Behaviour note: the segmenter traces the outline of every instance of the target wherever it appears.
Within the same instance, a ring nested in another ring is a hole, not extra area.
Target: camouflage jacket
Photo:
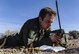
[[[31,19],[25,22],[21,29],[20,33],[19,33],[21,41],[21,45],[23,43],[26,47],[30,45],[31,44],[33,44],[33,47],[35,47],[43,45],[52,45],[52,43],[49,37],[49,34],[47,34],[47,31],[51,31],[49,29],[47,30],[40,30],[40,26],[38,16],[37,18]],[[42,31],[42,32],[41,33],[41,31]],[[22,40],[23,40],[23,41],[22,42]]]

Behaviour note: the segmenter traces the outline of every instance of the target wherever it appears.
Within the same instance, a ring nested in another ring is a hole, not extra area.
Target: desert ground
[[[79,37],[78,39],[70,40],[68,40],[67,45],[68,45],[66,49],[66,50],[59,52],[48,52],[44,51],[46,52],[40,51],[36,51],[32,50],[31,52],[33,53],[30,53],[26,50],[28,49],[20,48],[5,48],[7,49],[4,48],[0,49],[0,54],[79,54]]]

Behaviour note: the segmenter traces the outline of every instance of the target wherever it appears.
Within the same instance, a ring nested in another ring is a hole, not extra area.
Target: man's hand
[[[52,41],[52,42],[56,43],[60,41],[61,40],[60,36],[57,36],[56,34],[52,34],[54,35],[49,36]]]

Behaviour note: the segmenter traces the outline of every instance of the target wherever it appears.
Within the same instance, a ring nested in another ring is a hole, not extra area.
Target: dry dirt
[[[73,40],[68,40],[67,43],[67,49],[63,51],[57,53],[53,52],[48,52],[36,51],[31,51],[34,53],[28,53],[26,48],[25,50],[22,48],[17,49],[13,48],[9,48],[3,49],[5,48],[0,49],[0,54],[79,54],[79,39],[75,39]]]

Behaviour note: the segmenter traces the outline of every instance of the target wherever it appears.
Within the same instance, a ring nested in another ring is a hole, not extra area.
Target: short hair
[[[44,20],[42,19],[47,15],[45,14],[49,14],[51,16],[53,13],[56,17],[56,15],[55,11],[48,7],[44,7],[46,8],[42,8],[39,13],[39,17],[43,18],[41,19]]]

